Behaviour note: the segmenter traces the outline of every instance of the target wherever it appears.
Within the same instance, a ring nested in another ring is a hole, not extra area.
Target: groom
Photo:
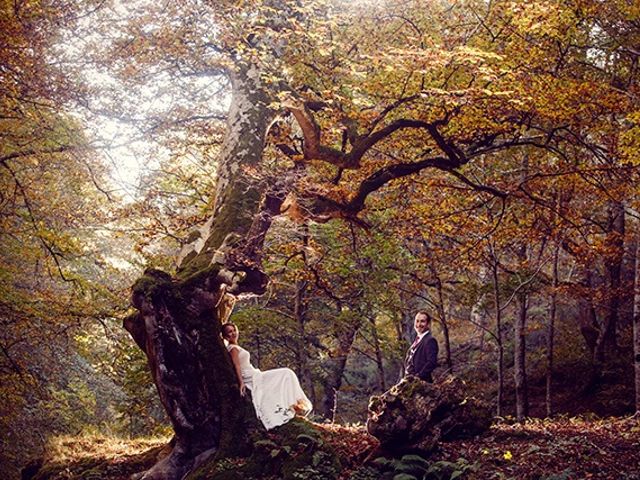
[[[430,316],[425,311],[419,311],[416,315],[414,321],[414,328],[417,336],[407,353],[405,360],[405,376],[410,375],[414,375],[427,382],[432,382],[432,372],[437,366],[438,344],[436,340],[431,334],[430,330],[431,322]]]

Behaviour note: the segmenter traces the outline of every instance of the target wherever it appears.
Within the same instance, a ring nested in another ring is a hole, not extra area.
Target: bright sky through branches
[[[158,169],[163,161],[170,157],[183,154],[198,155],[197,149],[183,149],[192,141],[191,126],[209,115],[213,120],[224,118],[230,102],[227,92],[226,79],[218,74],[210,76],[183,76],[161,69],[143,69],[132,57],[122,56],[121,50],[132,42],[142,41],[156,29],[153,17],[149,16],[144,2],[115,2],[81,19],[73,29],[65,32],[54,56],[68,68],[76,70],[84,83],[83,91],[77,93],[81,100],[73,112],[82,119],[90,144],[100,152],[111,170],[114,183],[129,201],[134,200],[144,186],[141,182],[145,173]],[[199,107],[200,114],[192,116],[194,105]]]

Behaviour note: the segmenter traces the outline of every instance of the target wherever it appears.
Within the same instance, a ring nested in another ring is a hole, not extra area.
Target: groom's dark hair
[[[427,321],[430,323],[431,323],[432,319],[430,315],[424,310],[420,310],[415,314],[420,314],[426,316]]]

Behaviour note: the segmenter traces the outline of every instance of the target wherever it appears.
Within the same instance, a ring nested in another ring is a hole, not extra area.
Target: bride
[[[239,383],[241,396],[244,396],[247,388],[251,391],[251,395],[256,414],[267,430],[277,427],[289,421],[297,414],[307,415],[311,410],[313,406],[301,388],[299,381],[295,373],[288,368],[280,368],[262,371],[253,367],[250,362],[250,353],[238,345],[239,330],[235,324],[229,322],[222,325],[221,332],[222,336],[225,340],[235,368]]]

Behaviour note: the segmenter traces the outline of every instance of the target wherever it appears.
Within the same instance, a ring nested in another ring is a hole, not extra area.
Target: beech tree
[[[188,1],[164,3],[136,2],[101,12],[87,43],[96,51],[109,50],[102,58],[96,54],[96,71],[118,73],[121,86],[130,89],[99,106],[165,140],[166,145],[193,145],[213,133],[222,118],[227,123],[221,148],[202,149],[199,154],[216,158],[217,176],[208,219],[184,247],[175,273],[149,269],[133,286],[132,301],[138,312],[125,319],[125,326],[146,354],[153,377],[176,434],[172,453],[149,471],[144,478],[180,478],[209,454],[228,452],[242,445],[250,429],[250,409],[242,409],[234,372],[219,335],[220,324],[227,318],[236,297],[263,294],[269,280],[262,267],[264,239],[275,217],[286,212],[303,221],[327,222],[336,218],[366,228],[368,202],[388,189],[402,188],[407,179],[437,171],[474,190],[502,198],[532,195],[525,189],[499,183],[500,166],[509,151],[525,148],[542,154],[529,164],[532,171],[555,169],[557,175],[580,156],[567,157],[565,146],[597,158],[585,124],[602,114],[625,115],[630,108],[630,99],[586,66],[589,34],[596,28],[584,6],[558,2],[486,3],[396,2],[372,6],[364,16],[358,5],[340,1],[284,2],[276,0],[210,3]],[[469,175],[475,162],[493,171],[495,184],[482,183]],[[230,106],[225,114],[222,92],[230,92]],[[141,106],[153,113],[143,118],[135,114]],[[121,15],[115,31],[108,15]]]
[[[264,246],[276,217],[285,215],[303,231],[316,222],[341,222],[341,232],[368,232],[383,228],[408,250],[412,241],[420,244],[408,266],[365,251],[365,242],[353,240],[357,268],[342,276],[327,268],[332,289],[316,281],[334,311],[322,404],[331,414],[346,362],[360,329],[370,336],[380,387],[385,387],[379,320],[372,309],[391,310],[403,299],[412,307],[416,296],[432,304],[443,327],[448,362],[455,367],[448,339],[453,321],[446,296],[467,268],[493,287],[498,373],[498,413],[503,411],[505,324],[517,324],[518,417],[526,415],[527,303],[539,300],[539,292],[516,288],[535,272],[552,287],[548,341],[550,393],[556,292],[579,306],[578,320],[594,361],[594,378],[615,348],[629,290],[623,279],[629,217],[637,216],[638,123],[638,9],[631,1],[397,1],[363,4],[341,0],[212,2],[185,0],[174,2],[83,2],[82,8],[55,1],[5,3],[0,8],[0,134],[1,291],[0,392],[13,401],[34,384],[30,371],[30,346],[65,334],[85,318],[110,318],[119,305],[111,291],[123,283],[111,275],[96,287],[95,277],[113,273],[103,248],[104,238],[88,232],[86,226],[110,221],[104,201],[116,196],[105,185],[106,170],[83,128],[101,116],[127,124],[139,138],[155,143],[157,157],[194,158],[192,170],[173,165],[142,178],[148,197],[121,209],[127,224],[109,228],[119,234],[144,231],[139,247],[148,261],[162,261],[134,284],[132,299],[137,310],[124,324],[146,355],[157,389],[177,435],[172,454],[146,474],[146,478],[179,478],[210,454],[224,454],[245,446],[253,422],[251,406],[239,398],[235,375],[218,333],[238,297],[262,295],[268,285]],[[293,311],[301,343],[308,336],[310,277],[296,278]],[[359,293],[372,271],[390,291]],[[145,242],[168,237],[177,254],[168,260],[167,247],[146,249]],[[408,311],[399,311],[398,341],[410,330]],[[310,361],[299,344],[297,354],[301,372]],[[507,299],[521,292],[519,312]],[[548,241],[555,242],[553,255],[542,256]],[[340,255],[327,243],[327,257]],[[166,200],[182,194],[184,203]],[[3,431],[12,420],[1,417]],[[343,291],[357,291],[345,301]]]

